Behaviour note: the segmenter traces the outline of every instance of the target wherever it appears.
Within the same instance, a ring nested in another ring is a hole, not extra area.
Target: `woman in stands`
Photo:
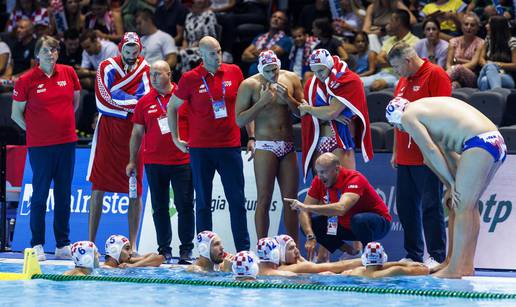
[[[488,35],[481,51],[480,62],[482,69],[479,74],[478,83],[479,90],[487,90],[495,88],[515,88],[515,83],[511,74],[516,71],[516,38],[511,36],[511,33],[508,19],[502,16],[491,17],[487,26]]]
[[[475,72],[478,66],[481,48],[485,41],[476,35],[481,25],[479,17],[473,13],[466,13],[462,20],[462,31],[463,35],[459,37],[453,38],[449,41],[449,45],[446,66],[446,70],[452,81],[452,88],[467,87],[476,87],[477,76]]]
[[[440,38],[440,24],[434,19],[430,18],[423,21],[423,27],[425,38],[416,43],[415,47],[416,53],[422,58],[427,58],[431,62],[440,66],[445,69],[448,51],[448,42]]]

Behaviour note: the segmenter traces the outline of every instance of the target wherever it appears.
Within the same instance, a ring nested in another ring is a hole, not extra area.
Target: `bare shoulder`
[[[294,84],[299,83],[300,85],[300,79],[296,73],[290,71],[284,70],[280,70],[281,74],[291,82]]]
[[[200,266],[193,264],[191,265],[189,265],[186,269],[187,272],[198,273],[204,272],[204,271]]]
[[[252,91],[260,88],[261,83],[256,76],[252,76],[247,78],[240,84],[240,89],[248,91]]]

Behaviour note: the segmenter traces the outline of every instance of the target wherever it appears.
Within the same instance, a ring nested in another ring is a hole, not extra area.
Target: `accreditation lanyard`
[[[166,114],[166,110],[162,103],[160,97],[159,99],[159,96],[155,98],[158,102],[163,113],[163,114],[158,117],[157,119],[160,130],[163,135],[171,132],[168,124],[168,122]]]
[[[333,235],[333,236],[337,235],[338,223],[338,217],[336,216],[329,216],[327,220],[327,235]],[[329,188],[327,191],[327,197],[328,205],[331,204],[330,197]],[[341,196],[341,192],[339,191],[337,191],[338,195],[338,199],[340,200]]]
[[[227,109],[225,104],[225,100],[226,88],[225,83],[222,79],[222,99],[220,100],[215,100],[212,95],[210,91],[207,83],[205,78],[203,77],[202,76],[202,80],[206,89],[206,91],[210,98],[212,105],[215,119],[226,118],[227,116]]]

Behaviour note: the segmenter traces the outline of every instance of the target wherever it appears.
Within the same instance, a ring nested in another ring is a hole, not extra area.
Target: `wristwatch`
[[[249,138],[248,136],[248,141],[251,140],[256,141],[256,138],[254,136],[250,136]]]
[[[310,234],[306,236],[306,238],[308,241],[315,240],[316,239],[315,235],[311,234]]]

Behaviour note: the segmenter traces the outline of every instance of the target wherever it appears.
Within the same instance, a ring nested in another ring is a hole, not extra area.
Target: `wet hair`
[[[38,39],[35,45],[35,49],[34,51],[36,55],[39,54],[41,48],[45,45],[51,48],[54,48],[59,51],[60,47],[59,40],[49,35],[44,35]]]
[[[441,31],[440,24],[436,19],[432,18],[428,18],[424,20],[422,25],[422,29],[424,30],[426,26],[429,22],[433,23],[435,25],[439,32]]]
[[[489,46],[489,60],[495,61],[506,62],[512,62],[512,53],[508,43],[511,38],[511,34],[508,19],[502,16],[492,16],[489,21],[490,33],[488,37]]]

